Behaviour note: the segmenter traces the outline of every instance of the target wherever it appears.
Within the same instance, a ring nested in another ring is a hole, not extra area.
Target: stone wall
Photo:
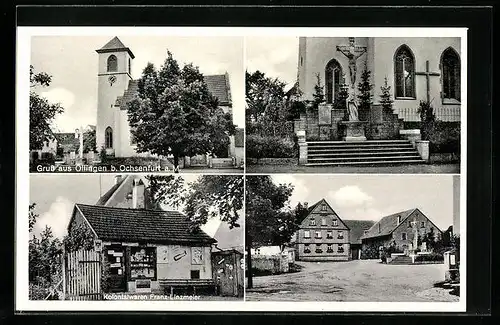
[[[269,273],[276,274],[289,272],[289,267],[288,258],[285,256],[276,255],[272,256],[258,255],[252,255],[252,268],[257,270],[271,272]]]

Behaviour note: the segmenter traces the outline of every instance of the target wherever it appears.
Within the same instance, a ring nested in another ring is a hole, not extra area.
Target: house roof
[[[209,75],[203,77],[211,94],[217,98],[220,105],[226,106],[227,105],[231,105],[229,81],[228,80],[227,75]],[[130,80],[127,89],[122,96],[118,96],[115,102],[115,106],[119,106],[121,110],[127,110],[127,103],[131,101],[137,93],[138,91],[139,80]]]
[[[118,182],[111,187],[106,193],[102,195],[96,203],[95,205],[102,206],[104,206],[111,197],[120,186],[127,178],[129,176],[124,177],[122,175]]]
[[[229,82],[229,78],[227,72],[226,74],[216,75],[208,75],[204,76],[204,80],[211,94],[217,98],[219,102],[219,104],[224,106],[231,105],[231,99]]]
[[[75,133],[53,133],[57,141],[59,147],[62,147],[64,152],[66,153],[68,152],[77,151],[80,145],[79,143],[79,139],[75,137]]]
[[[361,237],[361,239],[378,237],[390,235],[399,225],[399,224],[404,222],[416,209],[417,208],[411,209],[386,216],[382,218],[371,227],[366,234]],[[401,221],[402,222],[398,223],[398,216],[401,216]],[[379,224],[380,226],[380,232],[379,229]]]
[[[235,147],[244,147],[244,132],[243,128],[236,128],[236,131],[234,136],[235,142]]]
[[[371,228],[375,223],[375,221],[369,220],[343,220],[347,227],[350,229],[349,234],[349,243],[352,244],[361,244],[361,238],[363,235],[365,230],[367,230]]]
[[[112,39],[101,48],[95,51],[98,53],[116,52],[119,51],[127,51],[132,59],[136,58],[135,57],[131,50],[127,47],[126,47],[116,36]]]
[[[211,244],[217,241],[199,229],[194,231],[190,231],[192,224],[185,215],[177,211],[167,211],[108,207],[91,205],[75,204],[75,208],[79,209],[97,235],[99,239],[106,241],[137,242],[142,242],[172,244]]]

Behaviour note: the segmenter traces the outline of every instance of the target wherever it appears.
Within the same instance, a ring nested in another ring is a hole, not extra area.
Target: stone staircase
[[[394,265],[408,265],[412,264],[412,258],[408,256],[404,255],[400,255],[394,257],[391,262],[387,263],[389,264]]]
[[[330,165],[334,166],[347,165],[381,165],[412,164],[425,163],[415,148],[414,148],[409,140],[369,140],[365,141],[307,141],[307,166],[326,166]]]

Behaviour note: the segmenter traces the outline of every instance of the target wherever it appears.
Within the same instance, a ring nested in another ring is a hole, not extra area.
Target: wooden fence
[[[66,299],[73,300],[102,300],[101,281],[101,257],[100,253],[93,251],[80,250],[78,251],[70,252],[66,254],[64,266],[66,295],[65,293]]]

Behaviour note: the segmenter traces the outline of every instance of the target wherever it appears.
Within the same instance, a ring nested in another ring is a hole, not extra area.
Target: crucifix
[[[78,138],[79,140],[79,158],[82,159],[83,157],[83,136],[84,130],[83,132],[83,127],[75,129],[75,138]]]
[[[431,72],[429,68],[429,60],[427,60],[426,63],[426,71],[422,72],[415,72],[415,75],[423,75],[426,77],[426,81],[427,99],[428,104],[430,101],[430,76],[440,76],[440,73],[436,72]]]
[[[349,45],[342,45],[335,48],[348,58],[348,62],[350,78],[350,88],[348,92],[347,106],[349,113],[349,121],[358,121],[358,115],[356,101],[355,103],[356,97],[355,89],[356,75],[357,68],[356,63],[357,59],[367,51],[367,47],[359,46],[355,46],[355,37],[349,37]]]

